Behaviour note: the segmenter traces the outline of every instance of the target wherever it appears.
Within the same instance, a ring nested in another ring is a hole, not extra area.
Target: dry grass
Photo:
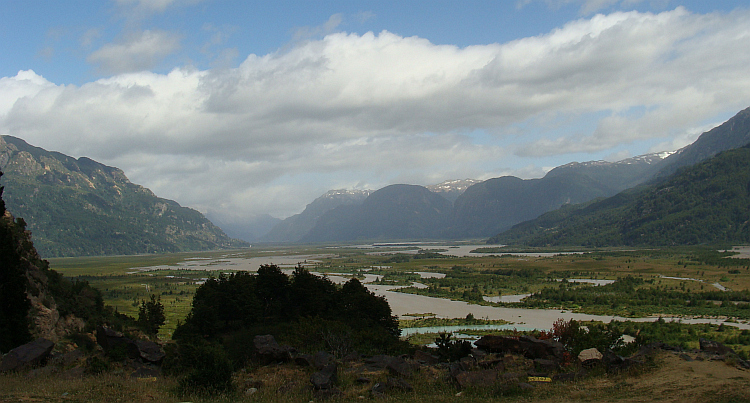
[[[541,385],[530,391],[510,390],[501,392],[500,388],[492,388],[461,391],[446,381],[447,371],[426,367],[408,382],[415,388],[412,392],[392,391],[385,400],[426,403],[451,402],[537,402],[542,403],[563,402],[737,402],[750,402],[750,371],[740,369],[721,361],[686,361],[671,353],[663,353],[657,357],[655,366],[614,375],[602,374],[577,382]],[[178,396],[173,393],[176,383],[175,379],[140,380],[129,378],[124,372],[76,378],[58,374],[33,376],[13,374],[0,375],[0,402],[183,402],[298,402],[321,401],[312,391],[309,381],[312,370],[287,364],[238,372],[235,379],[238,391],[234,395],[209,397],[193,396]],[[339,370],[339,385],[342,395],[329,401],[350,401],[373,400],[370,390],[374,382],[385,382],[389,375],[383,371],[369,371],[361,364],[345,365]],[[371,383],[357,383],[359,377],[367,377]],[[245,393],[251,388],[257,388],[255,393]]]

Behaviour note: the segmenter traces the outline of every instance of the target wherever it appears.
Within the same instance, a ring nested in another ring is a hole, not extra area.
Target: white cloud
[[[54,85],[31,70],[19,71],[16,76],[0,78],[0,119],[2,119],[8,114],[13,106],[19,101],[34,97],[40,92],[46,89],[55,87]],[[0,120],[0,132],[5,132],[8,130],[4,126],[5,120]]]
[[[146,70],[156,67],[165,57],[173,53],[180,48],[180,39],[178,35],[162,31],[145,30],[127,35],[122,41],[105,45],[88,56],[87,61],[92,64],[98,65],[101,72],[118,74],[122,73]]]
[[[161,195],[201,209],[220,206],[249,214],[267,212],[278,216],[295,213],[324,191],[345,184],[385,185],[394,181],[432,183],[448,179],[512,172],[523,176],[544,173],[530,157],[609,150],[646,139],[665,144],[718,115],[746,107],[750,98],[750,53],[746,52],[750,31],[750,13],[697,15],[680,8],[665,13],[613,13],[575,21],[547,34],[506,43],[465,47],[434,45],[424,38],[399,36],[388,32],[357,34],[334,33],[269,55],[249,55],[238,67],[209,70],[178,68],[167,74],[144,72],[121,74],[79,86],[57,86],[30,71],[0,80],[0,129],[36,145],[78,156],[84,155],[124,169],[130,178]],[[148,31],[134,39],[100,49],[92,59],[115,71],[139,71],[173,50],[179,41],[166,33]],[[570,132],[559,131],[559,121],[574,127],[593,116],[595,129],[579,128]],[[477,141],[470,135],[476,130],[497,134]],[[499,168],[512,158],[521,161],[516,168]],[[500,133],[513,133],[514,150]]]

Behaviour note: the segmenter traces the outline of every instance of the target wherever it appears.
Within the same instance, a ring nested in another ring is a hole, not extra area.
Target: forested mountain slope
[[[149,189],[130,182],[121,170],[104,165],[85,157],[78,159],[32,146],[20,139],[3,135],[0,139],[0,170],[4,171],[5,198],[8,210],[17,216],[23,217],[32,234],[36,249],[44,257],[149,253],[212,249],[247,246],[245,242],[232,239],[197,211],[180,205],[173,201],[156,197]]]
[[[712,244],[737,244],[750,242],[750,144],[741,148],[727,151],[701,163],[680,170],[657,185],[646,185],[626,191],[607,199],[569,207],[545,214],[538,218],[515,226],[511,229],[490,239],[488,243],[517,244],[532,246],[558,246],[567,245],[598,246],[646,246]]]

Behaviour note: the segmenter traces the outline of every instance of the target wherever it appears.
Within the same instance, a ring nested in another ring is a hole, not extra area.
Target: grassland
[[[480,297],[533,293],[564,287],[574,294],[607,289],[560,280],[567,279],[600,279],[615,280],[627,277],[643,280],[634,289],[655,289],[679,293],[699,293],[714,289],[715,282],[735,292],[749,291],[750,282],[747,262],[691,249],[589,251],[583,254],[524,255],[494,254],[478,257],[444,257],[432,251],[415,254],[402,247],[373,251],[356,247],[286,247],[183,254],[50,259],[51,267],[67,276],[87,281],[102,291],[106,303],[122,312],[135,316],[140,301],[155,293],[164,304],[167,322],[160,333],[161,339],[168,340],[175,326],[188,313],[195,290],[203,279],[232,271],[237,260],[274,256],[306,256],[305,263],[315,272],[372,279],[374,275],[380,283],[403,286],[417,282],[426,286],[407,291],[486,304]],[[596,374],[578,382],[537,385],[533,390],[461,389],[446,380],[446,371],[425,368],[409,381],[415,390],[394,392],[386,400],[417,402],[444,402],[460,400],[468,402],[557,401],[588,402],[596,401],[645,402],[657,401],[750,402],[747,392],[750,373],[719,361],[686,361],[670,353],[662,353],[653,364],[630,372],[617,374]],[[289,364],[266,367],[249,366],[235,373],[236,394],[209,397],[176,395],[177,380],[170,377],[139,379],[127,377],[130,369],[112,363],[109,371],[98,375],[71,376],[65,373],[0,374],[0,403],[27,401],[49,402],[174,401],[290,402],[318,400],[309,387],[310,370]],[[622,333],[650,335],[689,349],[696,349],[699,336],[725,342],[746,357],[750,351],[750,331],[729,326],[623,322],[614,324]],[[339,371],[339,387],[343,394],[337,401],[373,399],[369,389],[373,383],[386,381],[388,373],[363,373],[361,368],[344,364]],[[488,321],[478,318],[439,318],[422,314],[420,319],[400,321],[401,327],[483,324]],[[702,316],[716,316],[715,307],[730,309],[743,303],[715,301],[714,306],[704,306]],[[591,310],[618,311],[611,303],[606,306],[566,306],[583,311]],[[410,340],[418,345],[430,342],[437,335],[428,333]],[[664,307],[648,306],[648,314],[661,314]],[[470,335],[504,332],[468,330],[461,332]],[[370,378],[372,383],[362,385],[356,380],[363,376]],[[425,277],[417,272],[439,274]]]
[[[574,382],[540,384],[531,390],[491,388],[469,388],[462,390],[446,380],[446,370],[426,367],[408,381],[413,387],[412,391],[391,391],[385,401],[422,402],[530,402],[547,403],[564,401],[569,402],[724,402],[743,403],[750,402],[746,387],[750,381],[750,371],[744,371],[720,361],[686,361],[671,353],[662,353],[649,365],[621,373],[609,374],[594,372],[587,378]],[[103,374],[71,377],[59,372],[47,375],[7,374],[0,375],[0,402],[167,402],[188,401],[197,403],[208,402],[297,402],[320,401],[309,386],[311,370],[290,364],[262,367],[249,367],[237,373],[234,379],[238,391],[231,394],[208,397],[176,394],[177,380],[171,377],[138,379],[125,376],[117,370]],[[370,389],[375,382],[385,382],[389,375],[383,371],[366,371],[355,365],[343,365],[339,371],[339,385],[342,395],[330,401],[344,401],[373,400]],[[356,380],[362,377],[370,379],[371,383],[360,383]]]
[[[412,247],[397,246],[374,250],[357,247],[337,246],[299,247],[255,248],[233,251],[127,256],[50,259],[51,267],[67,276],[87,281],[102,291],[106,303],[123,313],[135,316],[140,301],[155,293],[164,304],[167,321],[159,336],[167,340],[177,324],[189,311],[193,293],[203,279],[236,269],[229,261],[264,257],[303,256],[310,269],[320,273],[353,276],[373,275],[379,283],[406,286],[416,282],[427,287],[403,289],[408,292],[489,305],[482,297],[533,293],[559,289],[564,279],[616,279],[631,276],[643,281],[635,288],[698,294],[716,290],[715,282],[734,292],[748,292],[750,288],[750,264],[747,260],[730,258],[703,250],[681,248],[653,250],[633,250],[590,251],[579,254],[556,254],[543,256],[499,254],[466,257],[446,256],[437,253],[438,247],[426,247],[415,255]],[[568,301],[547,301],[534,307],[560,307],[581,312],[650,315],[667,314],[664,307],[647,305],[635,307],[625,302],[616,305],[607,300],[606,304],[581,305]],[[694,316],[727,316],[732,320],[743,321],[746,310],[731,309],[745,306],[747,301],[713,301],[713,305],[701,305],[683,314]],[[574,294],[596,288],[587,284],[567,282],[564,286]],[[440,273],[432,278],[423,278],[417,272]]]

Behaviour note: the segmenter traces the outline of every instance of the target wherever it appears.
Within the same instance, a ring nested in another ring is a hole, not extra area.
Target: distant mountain
[[[663,178],[686,166],[690,166],[714,156],[723,151],[732,149],[742,147],[750,142],[750,108],[746,108],[724,123],[707,132],[703,133],[696,141],[680,150],[667,158],[661,163],[656,166],[659,172],[655,172],[655,176]]]
[[[490,237],[516,224],[533,218],[567,204],[585,202],[596,198],[614,195],[619,191],[646,179],[645,173],[669,153],[644,155],[617,162],[596,161],[580,163],[575,162],[553,169],[544,178],[524,180],[516,177],[502,177],[482,181],[470,179],[446,181],[426,188],[434,194],[439,195],[452,204],[447,221],[441,214],[435,217],[439,221],[423,228],[432,228],[433,232],[419,238],[454,239],[477,237]],[[349,229],[359,220],[356,216],[361,211],[355,207],[363,203],[371,191],[353,191],[335,190],[327,193],[314,201],[300,214],[288,218],[280,223],[262,238],[262,242],[309,242],[363,239],[365,235]],[[319,222],[325,214],[336,208],[340,208],[325,221]],[[374,237],[378,239],[386,239],[390,236],[384,231]],[[403,233],[394,233],[391,239],[405,239]]]
[[[580,163],[574,162],[555,168],[542,178],[524,180],[514,177],[493,178],[470,187],[455,200],[449,228],[445,232],[446,237],[455,238],[489,237],[505,230],[518,223],[535,218],[542,214],[568,204],[582,203],[597,198],[611,196],[622,190],[642,182],[648,178],[647,172],[666,157],[668,153],[644,155],[616,162],[596,161]]]
[[[413,220],[422,220],[423,228],[431,228],[435,231],[424,237],[434,239],[455,239],[493,236],[518,224],[559,208],[611,196],[644,183],[657,183],[676,170],[703,160],[721,151],[738,147],[750,142],[750,108],[739,113],[724,124],[704,134],[694,143],[676,152],[652,153],[614,162],[602,161],[574,162],[554,168],[542,178],[525,180],[514,177],[503,177],[480,181],[470,179],[449,181],[426,188],[453,203],[447,222],[441,215],[435,216],[438,221],[427,226],[423,217],[409,217]],[[361,234],[351,228],[356,222],[365,225],[357,216],[362,210],[357,207],[365,198],[353,199],[331,199],[327,194],[310,205],[303,213],[289,218],[275,227],[264,240],[275,242],[350,240],[376,236],[377,240],[389,238],[388,232]],[[404,232],[394,233],[392,239],[404,238]]]
[[[173,201],[156,197],[150,190],[130,182],[121,170],[104,165],[85,157],[77,159],[29,145],[23,140],[9,136],[0,136],[0,170],[4,172],[3,180],[5,202],[10,212],[26,221],[37,250],[44,257],[150,253],[213,249],[248,246],[245,242],[232,239],[197,211],[183,207]]]
[[[565,204],[578,203],[614,193],[613,189],[584,175],[572,171],[558,175],[537,179],[524,180],[509,176],[491,179],[471,187],[456,200],[451,216],[450,227],[447,231],[448,235],[453,238],[487,237],[506,229],[517,223],[534,218],[545,212],[556,209]]]
[[[281,219],[265,214],[257,215],[249,217],[234,217],[217,214],[209,210],[205,215],[208,219],[223,230],[229,237],[239,239],[248,242],[258,242],[270,232],[275,227],[283,221]]]
[[[576,162],[569,163],[555,168],[548,172],[545,178],[547,178],[571,172],[575,172],[586,176],[605,185],[611,189],[621,191],[637,185],[651,178],[656,170],[663,166],[663,161],[675,153],[672,152],[662,152],[642,155],[614,162],[602,161],[591,161],[582,163]]]
[[[741,148],[723,152],[703,162],[680,170],[659,184],[644,185],[628,190],[608,199],[575,206],[548,213],[534,220],[522,223],[503,233],[490,239],[488,243],[519,244],[533,246],[567,246],[571,245],[594,246],[647,246],[713,244],[747,244],[750,240],[750,145]]]
[[[426,186],[427,189],[444,197],[452,203],[472,185],[482,182],[481,180],[469,179],[465,179],[461,180],[451,180],[445,181],[439,184]]]
[[[429,239],[437,236],[446,225],[452,206],[450,201],[422,186],[401,184],[388,186],[372,193],[359,205],[342,205],[326,212],[317,221],[315,225],[301,240],[305,242],[331,242],[365,240]]]
[[[371,190],[348,190],[341,189],[329,191],[312,202],[308,204],[303,212],[292,216],[280,222],[260,239],[264,242],[296,242],[300,240],[313,228],[320,217],[327,212],[339,206],[347,206],[360,205],[370,194]]]
[[[520,242],[537,244],[545,242],[552,244],[563,242],[572,242],[570,235],[561,235],[562,228],[576,228],[578,241],[593,245],[629,243],[636,242],[630,235],[623,236],[620,229],[602,221],[605,216],[612,220],[623,219],[617,209],[627,209],[630,204],[642,199],[648,199],[648,195],[642,192],[651,191],[673,175],[681,172],[724,151],[743,147],[750,142],[750,108],[747,108],[716,128],[704,133],[693,143],[659,161],[653,160],[640,176],[640,181],[649,185],[627,190],[609,199],[585,205],[571,207],[547,214],[534,221],[521,224],[506,233],[500,234],[490,239],[492,243]],[[550,236],[557,233],[561,240],[546,239],[542,232]],[[596,233],[596,239],[587,239],[587,233]],[[742,168],[735,174],[740,177]],[[730,177],[736,173],[726,172]],[[711,238],[700,236],[701,240]]]

